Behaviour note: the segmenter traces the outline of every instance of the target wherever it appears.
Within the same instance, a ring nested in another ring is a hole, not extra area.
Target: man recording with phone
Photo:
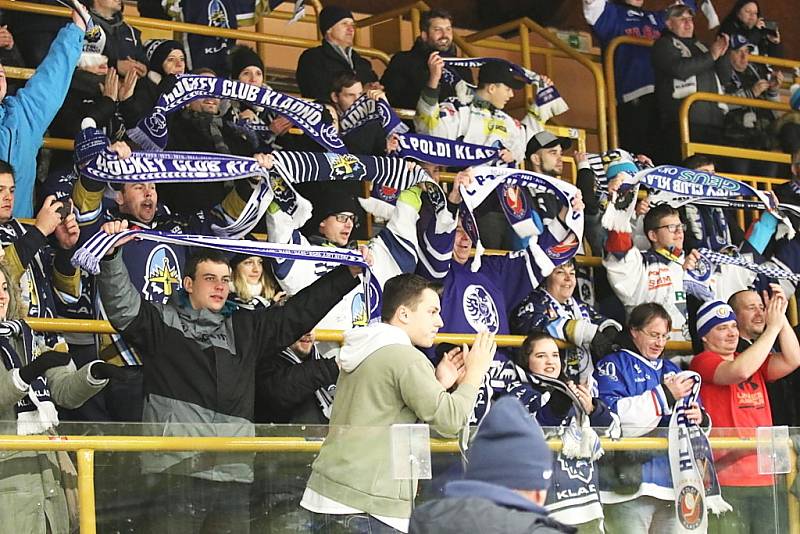
[[[53,195],[46,198],[32,225],[20,222],[12,216],[15,200],[15,176],[13,167],[5,161],[0,160],[0,242],[3,248],[4,261],[8,267],[14,281],[18,281],[23,305],[27,310],[27,315],[33,317],[51,318],[55,316],[54,309],[56,298],[63,299],[77,298],[81,284],[79,274],[70,262],[73,248],[78,240],[80,231],[69,200],[57,200]],[[59,345],[66,346],[61,336],[50,333],[36,333],[34,337],[35,348],[46,349],[56,349]]]

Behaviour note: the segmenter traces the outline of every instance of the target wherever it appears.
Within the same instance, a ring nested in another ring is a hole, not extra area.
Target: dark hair
[[[672,318],[663,306],[654,302],[639,304],[630,312],[627,324],[629,330],[640,330],[645,327],[648,323],[655,319],[664,319],[668,325],[668,330],[672,330]]]
[[[514,363],[526,371],[529,371],[528,362],[530,353],[536,343],[541,340],[555,340],[552,336],[545,331],[540,329],[532,329],[528,334],[518,349],[514,354]]]
[[[217,76],[217,72],[212,69],[207,67],[199,67],[193,70],[192,69],[191,74],[197,75],[201,75],[208,74],[215,77]]]
[[[736,303],[738,299],[739,295],[746,293],[755,292],[758,296],[758,293],[753,289],[745,289],[734,292],[727,301],[727,304],[733,309],[735,313],[738,313],[736,307]]]
[[[4,160],[0,160],[0,174],[10,174],[15,179],[15,175],[14,170],[10,163],[9,163]]]
[[[643,224],[644,228],[644,232],[646,237],[651,230],[655,231],[660,226],[663,219],[673,215],[679,216],[678,210],[666,204],[659,204],[650,209],[645,215]]]
[[[230,263],[229,258],[226,254],[219,250],[213,249],[201,248],[192,253],[192,255],[187,259],[184,270],[184,275],[194,280],[197,271],[197,267],[201,262],[209,261],[213,263],[224,264],[230,267]]]
[[[381,317],[382,321],[387,322],[391,320],[400,306],[405,306],[414,310],[418,304],[425,289],[429,289],[439,294],[441,290],[441,284],[429,280],[419,275],[411,273],[407,273],[393,277],[386,282],[383,289]]]
[[[711,165],[715,165],[714,160],[707,156],[702,154],[696,154],[686,158],[682,161],[681,166],[686,168],[693,169],[697,169],[704,166]]]
[[[756,4],[757,9],[759,18],[761,15],[761,10],[759,2],[756,0],[738,0],[733,6],[729,12],[725,17],[721,26],[726,26],[733,21],[737,21],[739,12],[746,4],[752,3]]]
[[[430,27],[431,19],[437,18],[448,19],[452,24],[453,20],[453,15],[446,10],[438,8],[434,8],[427,11],[422,12],[420,16],[420,31],[424,31],[427,33]]]
[[[333,79],[331,87],[331,93],[340,93],[343,89],[351,87],[357,83],[361,81],[353,72],[347,71],[338,75]]]

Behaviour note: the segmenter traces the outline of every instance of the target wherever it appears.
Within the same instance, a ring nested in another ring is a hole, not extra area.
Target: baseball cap
[[[564,137],[558,137],[546,130],[544,130],[532,136],[527,145],[526,150],[526,158],[530,157],[530,155],[543,148],[551,148],[560,145],[564,150],[569,149],[572,145],[571,139]]]
[[[525,85],[525,81],[515,75],[506,63],[499,61],[489,61],[480,67],[478,78],[479,85],[491,83],[502,83],[513,89],[520,89]]]
[[[749,41],[746,37],[740,34],[735,34],[730,37],[730,45],[729,45],[732,50],[737,50],[743,47],[748,47],[751,52],[755,50],[755,45]]]

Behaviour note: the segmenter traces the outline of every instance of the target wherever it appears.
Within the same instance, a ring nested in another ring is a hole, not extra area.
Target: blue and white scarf
[[[669,455],[672,480],[675,493],[675,508],[677,519],[676,531],[682,533],[703,532],[707,530],[707,509],[718,515],[732,509],[730,505],[724,501],[714,465],[712,449],[706,436],[697,424],[689,422],[686,416],[686,411],[699,397],[701,381],[699,374],[691,371],[684,371],[678,374],[678,378],[691,378],[694,383],[690,394],[676,402],[670,421],[669,430]]]
[[[538,88],[535,100],[539,121],[545,122],[554,116],[559,115],[569,110],[569,106],[565,102],[554,85],[546,86],[542,76],[535,72],[501,58],[488,57],[466,58],[452,58],[442,57],[445,67],[443,76],[446,83],[454,85],[461,80],[456,71],[447,68],[447,66],[471,68],[478,68],[489,62],[501,62],[507,65],[516,74],[528,83],[536,86]],[[475,89],[474,85],[466,84]]]
[[[183,234],[138,229],[125,231],[111,235],[101,231],[90,238],[75,253],[71,261],[73,265],[95,275],[100,272],[100,262],[105,255],[122,238],[133,235],[136,239],[140,239],[182,246],[210,248],[241,255],[294,260],[306,260],[337,263],[342,265],[357,266],[363,268],[363,278],[364,292],[370,305],[369,316],[371,321],[380,318],[380,290],[378,284],[373,282],[370,269],[359,252],[355,250],[323,246],[279,244],[257,241],[227,239],[211,236]]]
[[[340,133],[343,136],[371,121],[379,121],[385,132],[389,135],[396,133],[405,133],[410,129],[397,116],[387,101],[382,98],[377,99],[372,99],[365,93],[360,96],[344,113],[339,120]]]
[[[51,397],[51,393],[43,376],[37,376],[29,385],[28,391],[14,406],[14,410],[17,417],[17,435],[24,435],[41,434],[59,424],[58,414]],[[11,343],[10,338],[20,338],[27,362],[31,361],[35,358],[33,337],[30,329],[22,320],[0,321],[0,356],[6,370],[19,369],[25,365]]]
[[[714,265],[734,265],[739,266],[759,274],[763,274],[769,278],[779,280],[784,279],[789,280],[796,284],[800,283],[800,274],[787,271],[769,263],[761,264],[757,264],[749,261],[740,255],[733,256],[704,248],[697,250],[705,260]]]
[[[152,112],[147,116],[140,120],[136,127],[128,131],[128,136],[143,148],[152,151],[163,150],[166,146],[168,137],[167,116],[196,99],[209,97],[247,102],[271,110],[288,118],[311,138],[329,151],[343,154],[347,151],[334,126],[323,121],[323,106],[284,94],[267,87],[262,87],[223,78],[195,75],[181,75],[172,89],[160,96]]]
[[[500,148],[490,147],[421,134],[408,132],[408,127],[403,124],[388,103],[384,99],[373,100],[365,94],[358,98],[340,120],[340,131],[343,136],[370,121],[379,121],[388,136],[395,135],[398,140],[399,146],[395,155],[442,166],[453,167],[465,167],[484,164],[498,159]]]
[[[474,210],[500,185],[502,189],[501,205],[510,224],[521,238],[531,238],[542,234],[542,229],[537,222],[538,216],[529,203],[528,195],[535,197],[537,193],[548,193],[555,196],[560,205],[567,208],[564,235],[556,236],[551,235],[547,242],[530,243],[529,248],[545,276],[555,267],[569,260],[578,252],[583,238],[584,226],[584,212],[572,209],[572,202],[580,192],[576,187],[562,180],[534,172],[504,167],[481,166],[473,168],[473,183],[468,187],[461,186],[462,201],[460,208],[462,225],[472,240],[477,252],[471,266],[475,272],[480,268],[480,258],[485,249],[481,243],[476,221],[474,217]],[[515,191],[513,200],[509,186],[523,186]]]

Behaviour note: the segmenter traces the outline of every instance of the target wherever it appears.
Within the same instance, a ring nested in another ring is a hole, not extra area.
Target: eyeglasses
[[[663,225],[655,228],[655,230],[666,228],[671,233],[677,233],[679,229],[683,232],[685,232],[687,228],[687,224],[666,224],[668,225]]]
[[[336,221],[340,223],[345,223],[349,220],[355,225],[357,222],[357,217],[355,214],[339,213],[333,215]]]
[[[652,332],[648,332],[643,330],[639,330],[644,336],[652,340],[657,341],[667,342],[669,338],[669,334],[661,334]]]

